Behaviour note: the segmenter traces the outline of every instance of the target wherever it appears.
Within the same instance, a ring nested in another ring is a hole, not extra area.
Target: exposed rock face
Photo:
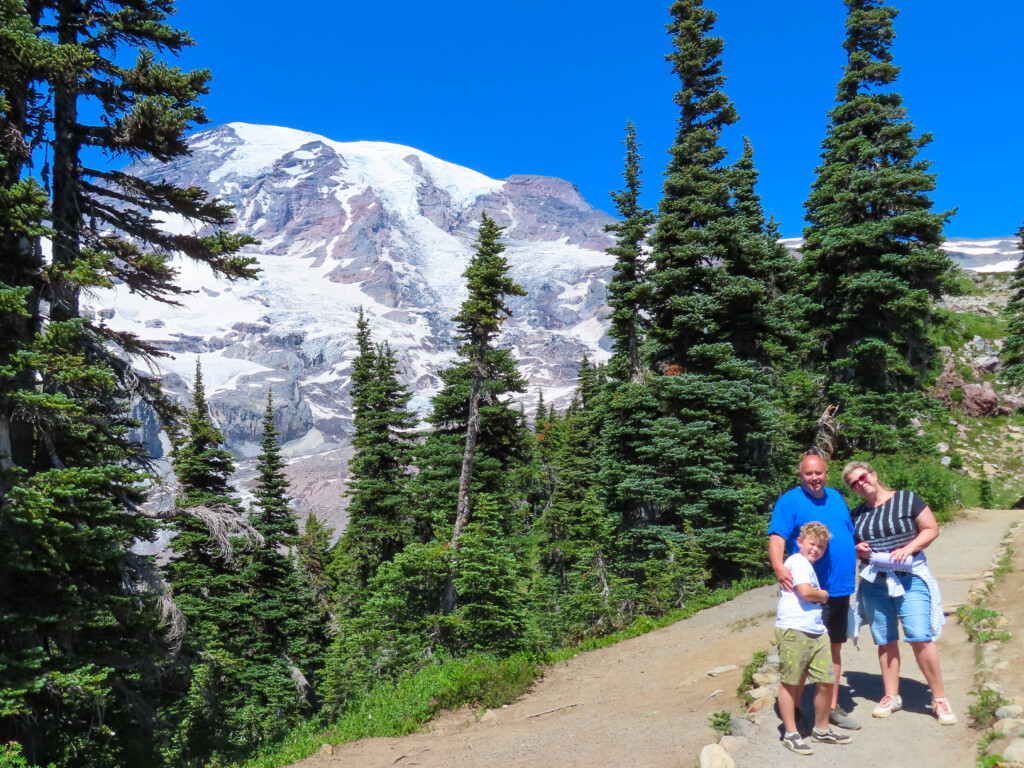
[[[606,286],[613,260],[604,250],[614,242],[603,228],[614,219],[586,204],[572,183],[540,176],[515,176],[500,182],[409,148],[372,142],[338,143],[316,135],[281,128],[232,124],[199,132],[189,140],[193,155],[165,165],[148,159],[132,170],[144,178],[200,186],[236,208],[235,230],[254,234],[262,243],[253,249],[263,270],[258,280],[230,283],[182,262],[180,283],[193,291],[180,310],[146,303],[124,290],[97,292],[90,309],[114,328],[136,333],[174,355],[161,364],[166,391],[186,400],[197,356],[202,364],[211,411],[240,464],[240,478],[251,476],[251,459],[258,450],[267,391],[271,389],[295,495],[309,508],[315,506],[337,526],[343,522],[342,490],[351,420],[348,396],[357,309],[364,306],[375,341],[387,341],[398,354],[401,377],[414,393],[414,406],[425,412],[439,381],[436,373],[454,359],[452,318],[465,295],[463,277],[483,210],[507,228],[504,238],[513,275],[529,294],[509,301],[513,316],[499,341],[512,349],[531,385],[530,401],[541,387],[548,402],[565,400],[573,387],[580,358],[602,361],[608,357]],[[163,449],[155,421],[147,416],[142,436],[157,456]],[[194,231],[188,222],[169,219],[164,226],[174,231]]]

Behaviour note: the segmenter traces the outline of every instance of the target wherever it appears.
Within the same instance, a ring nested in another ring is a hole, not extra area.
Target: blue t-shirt
[[[847,504],[837,490],[825,487],[825,497],[816,498],[797,486],[781,496],[775,504],[768,532],[780,536],[786,540],[786,557],[800,550],[797,541],[801,525],[814,521],[823,523],[832,535],[826,553],[813,565],[823,589],[833,598],[854,594],[855,589],[856,556],[853,526]]]

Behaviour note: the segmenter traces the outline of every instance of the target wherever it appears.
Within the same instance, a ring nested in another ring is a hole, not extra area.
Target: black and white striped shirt
[[[856,542],[867,542],[875,552],[891,552],[907,544],[917,536],[918,530],[915,521],[917,517],[927,506],[921,498],[911,491],[899,490],[886,502],[876,507],[869,507],[865,504],[859,505],[850,513],[854,527],[854,537]]]

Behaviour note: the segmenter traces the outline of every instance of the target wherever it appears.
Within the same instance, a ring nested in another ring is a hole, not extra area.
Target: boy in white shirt
[[[852,738],[829,728],[829,713],[835,681],[832,666],[831,652],[822,617],[822,606],[828,599],[828,592],[821,589],[812,564],[824,554],[831,536],[826,526],[819,522],[809,522],[801,527],[798,539],[799,551],[785,561],[793,576],[793,592],[780,590],[776,624],[776,639],[779,650],[781,679],[778,703],[785,731],[782,744],[795,753],[809,755],[813,752],[798,732],[795,719],[796,697],[805,679],[818,685],[814,701],[815,723],[811,736],[812,741],[831,744],[850,744]]]

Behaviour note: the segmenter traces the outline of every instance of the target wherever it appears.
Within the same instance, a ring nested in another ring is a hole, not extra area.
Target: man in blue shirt
[[[775,504],[769,528],[769,554],[771,564],[782,590],[793,590],[792,574],[784,564],[789,555],[800,550],[796,542],[802,524],[814,521],[823,523],[832,535],[827,551],[814,565],[821,587],[828,592],[829,598],[823,609],[823,619],[829,635],[835,682],[830,719],[831,724],[848,729],[860,729],[860,724],[838,705],[842,645],[847,639],[847,620],[851,596],[855,590],[856,555],[852,524],[847,504],[839,492],[826,486],[828,468],[823,458],[810,453],[802,459],[798,473],[799,485],[782,495]]]

